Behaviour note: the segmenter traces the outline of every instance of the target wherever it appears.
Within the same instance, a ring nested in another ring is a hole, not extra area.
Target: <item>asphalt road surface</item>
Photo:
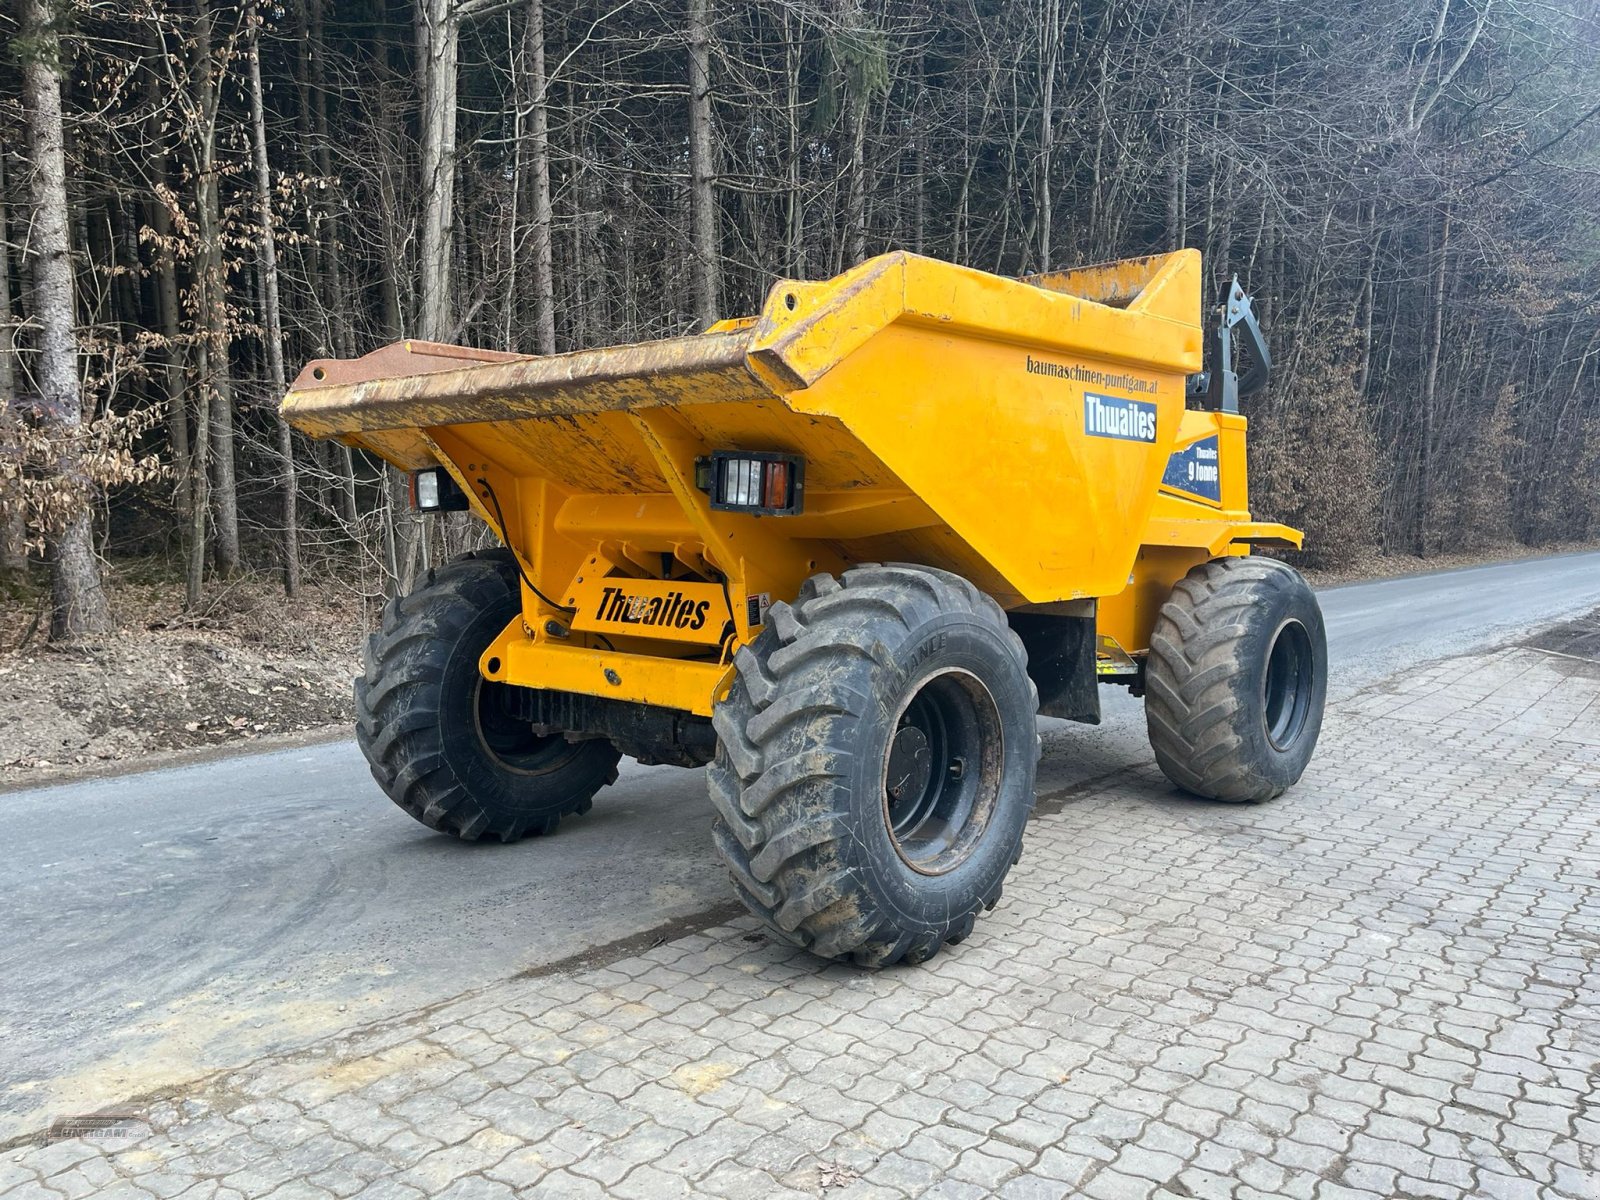
[[[0,931],[0,1142],[39,1128],[54,1116],[82,1112],[299,1046],[377,1018],[415,1011],[488,983],[622,945],[641,945],[730,915],[730,893],[712,850],[702,772],[631,766],[585,817],[567,822],[555,837],[512,846],[459,844],[431,833],[393,808],[372,783],[354,743],[340,742],[0,795],[7,833],[0,874],[7,910]],[[1600,554],[1590,553],[1340,587],[1321,593],[1329,633],[1334,700],[1430,660],[1513,639],[1538,625],[1600,605]],[[1139,704],[1111,688],[1099,728],[1048,721],[1039,790],[1045,802],[1149,758]]]

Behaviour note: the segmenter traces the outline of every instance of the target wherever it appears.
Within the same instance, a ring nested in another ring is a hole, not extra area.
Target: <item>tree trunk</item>
[[[16,456],[20,468],[22,427],[20,417],[14,317],[10,270],[8,201],[4,151],[0,151],[0,455]],[[0,572],[22,572],[27,567],[25,498],[20,489],[0,493]]]
[[[695,316],[703,327],[718,320],[721,267],[719,217],[715,187],[714,136],[709,67],[709,0],[688,0],[688,15],[691,202],[693,295]]]
[[[1189,170],[1190,142],[1190,108],[1192,101],[1193,62],[1187,52],[1187,22],[1183,47],[1184,61],[1179,73],[1179,86],[1177,97],[1179,109],[1176,125],[1175,144],[1170,150],[1168,188],[1167,233],[1167,250],[1181,249],[1187,244],[1188,204],[1187,190]]]
[[[55,440],[55,483],[71,502],[58,526],[49,531],[48,548],[52,585],[51,637],[58,639],[110,631],[112,622],[92,541],[89,488],[76,445],[83,417],[77,362],[73,268],[69,246],[58,22],[62,18],[49,0],[23,0],[21,17],[24,43],[29,49],[23,65],[27,133],[34,169],[32,193],[33,215],[30,245],[34,258],[32,316],[40,331],[36,372],[39,426]]]
[[[785,237],[784,270],[791,278],[803,278],[805,274],[805,258],[803,232],[804,203],[801,190],[800,163],[800,118],[801,60],[805,49],[791,27],[792,15],[789,9],[784,8],[785,105],[787,138],[786,185],[784,216]]]
[[[219,170],[216,160],[218,95],[213,48],[214,19],[207,0],[197,0],[196,47],[200,126],[197,132],[195,185],[199,244],[197,252],[199,403],[209,409],[210,500],[213,508],[215,565],[224,577],[236,573],[241,564],[233,428],[233,394],[230,357],[232,339],[226,301],[226,272],[222,240]],[[197,539],[196,555],[204,541]],[[197,459],[204,453],[197,444]]]
[[[1372,214],[1368,222],[1370,246],[1363,278],[1359,304],[1361,325],[1359,366],[1357,380],[1357,394],[1366,401],[1372,373],[1374,322],[1376,299],[1376,275],[1378,254],[1382,238],[1376,219],[1376,200],[1370,206]]]
[[[454,336],[450,297],[454,212],[455,142],[459,25],[452,10],[452,0],[419,0],[417,53],[421,96],[421,178],[423,201],[418,270],[419,291],[416,327],[421,339],[444,341]]]
[[[848,140],[844,256],[843,267],[847,269],[866,259],[867,233],[865,139],[867,122],[867,93],[865,87],[851,86],[846,101],[846,131]]]
[[[1052,165],[1054,153],[1054,87],[1061,36],[1060,0],[1042,0],[1041,59],[1042,88],[1040,105],[1039,154],[1037,189],[1037,237],[1038,269],[1042,272],[1051,270],[1054,259],[1052,241]]]
[[[1430,550],[1429,529],[1430,511],[1434,500],[1432,475],[1437,387],[1443,339],[1444,306],[1452,213],[1447,202],[1442,219],[1432,290],[1431,328],[1422,393],[1418,501],[1416,519],[1416,554],[1425,558]]]
[[[152,239],[151,264],[153,271],[156,321],[161,341],[161,377],[166,397],[169,446],[174,476],[173,494],[182,529],[187,559],[192,500],[191,458],[186,389],[184,385],[181,322],[173,223],[168,197],[163,192],[170,175],[167,145],[162,127],[165,116],[163,80],[153,68],[146,73],[146,92],[152,111],[146,135],[151,149],[150,171],[157,189],[149,200],[149,223]],[[153,56],[160,52],[160,41],[152,35],[146,49]]]
[[[353,357],[357,350],[353,323],[354,303],[348,287],[343,251],[342,199],[337,190],[322,212],[326,232],[318,242],[319,251],[326,249],[323,303],[329,311],[329,336],[335,356]],[[328,87],[325,60],[327,55],[323,0],[308,0],[305,17],[309,36],[308,70],[316,168],[325,188],[335,188],[327,110]],[[358,518],[353,453],[348,445],[340,442],[331,454],[339,475],[338,506],[340,518],[353,530]],[[394,301],[394,337],[399,337],[398,302]],[[388,278],[385,297],[394,297],[393,280]]]
[[[543,0],[529,0],[525,40],[529,85],[532,98],[530,121],[532,168],[532,235],[535,318],[535,350],[541,354],[556,354],[553,230],[548,102]]]
[[[254,13],[248,59],[257,213],[260,226],[259,261],[266,356],[272,401],[280,401],[286,390],[279,297],[278,267],[260,64],[261,13]],[[276,422],[276,438],[280,469],[279,487],[281,499],[283,583],[287,595],[294,596],[301,585],[297,504],[298,492],[291,428],[280,414]]]
[[[356,351],[351,312],[344,289],[342,201],[333,164],[327,109],[328,83],[325,65],[324,8],[322,0],[309,0],[305,16],[309,37],[307,71],[309,78],[312,160],[321,183],[320,193],[329,195],[319,206],[323,232],[316,244],[319,259],[324,259],[317,272],[321,285],[318,298],[328,309],[328,339],[334,354],[343,357],[355,356]]]
[[[532,17],[524,22],[523,48],[519,50],[513,39],[509,19],[507,23],[507,55],[511,116],[510,173],[504,230],[503,273],[493,289],[501,298],[499,349],[513,351],[521,344],[524,325],[523,285],[520,276],[522,253],[521,229],[526,185],[527,140],[526,123],[530,114],[526,76],[528,72],[527,36]]]
[[[912,131],[912,164],[911,177],[914,189],[912,242],[913,252],[920,255],[926,253],[927,200],[928,184],[927,174],[929,162],[926,147],[932,136],[926,128],[918,127]],[[915,71],[917,107],[921,108],[926,102],[925,54],[918,53]]]

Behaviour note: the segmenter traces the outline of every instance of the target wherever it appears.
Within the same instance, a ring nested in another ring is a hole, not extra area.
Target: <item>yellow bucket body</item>
[[[482,657],[485,675],[499,680],[709,713],[735,649],[758,633],[769,602],[792,599],[805,577],[862,562],[904,561],[958,572],[1009,608],[1096,617],[1103,643],[1128,656],[1144,651],[1159,603],[1192,565],[1260,543],[1299,545],[1298,532],[1249,519],[1243,417],[1185,409],[1186,377],[1202,367],[1200,254],[1188,251],[1015,281],[900,252],[877,257],[828,282],[779,282],[758,317],[722,322],[703,335],[543,357],[413,346],[418,365],[402,375],[404,355],[373,363],[383,377],[361,379],[361,364],[311,363],[284,401],[283,414],[300,430],[366,447],[406,470],[444,465],[517,555],[527,578],[554,606],[524,586],[524,613]],[[695,462],[716,450],[785,452],[804,459],[804,510],[793,516],[716,511],[696,484]]]

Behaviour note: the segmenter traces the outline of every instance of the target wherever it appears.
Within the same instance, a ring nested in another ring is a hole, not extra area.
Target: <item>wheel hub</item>
[[[1315,677],[1314,659],[1309,636],[1300,621],[1287,621],[1277,632],[1268,655],[1268,661],[1263,681],[1263,717],[1269,741],[1279,751],[1287,751],[1306,727]]]
[[[936,875],[951,871],[970,855],[987,826],[999,787],[1002,742],[998,711],[992,696],[978,679],[965,671],[949,670],[924,678],[902,711],[884,759],[884,816],[892,843],[903,861],[919,874]]]
[[[927,736],[921,729],[908,725],[900,728],[895,735],[890,750],[886,789],[891,801],[891,809],[909,801],[914,803],[927,788],[932,772],[931,750]]]
[[[485,751],[504,769],[526,774],[540,774],[559,766],[575,756],[576,746],[559,735],[543,736],[536,734],[531,723],[520,719],[511,709],[506,700],[507,685],[480,679],[474,707],[474,719],[479,741]]]

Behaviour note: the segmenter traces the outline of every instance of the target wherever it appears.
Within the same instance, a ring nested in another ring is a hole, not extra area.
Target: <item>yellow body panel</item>
[[[428,372],[335,382],[323,363],[310,366],[284,401],[283,414],[300,430],[366,447],[405,469],[444,464],[554,606],[524,588],[524,613],[482,658],[486,676],[508,682],[706,712],[736,648],[756,635],[770,601],[791,599],[807,576],[870,561],[910,561],[961,573],[1009,608],[1098,602],[1098,630],[1129,655],[1143,652],[1159,605],[1190,566],[1261,543],[1298,544],[1298,532],[1253,521],[1248,510],[1244,418],[1185,409],[1185,381],[1202,363],[1200,255],[1183,252],[1015,281],[899,252],[877,257],[828,282],[779,282],[757,317],[724,321],[703,335],[546,357],[523,356],[458,367],[435,346]],[[713,510],[695,481],[695,461],[715,450],[783,451],[805,459],[805,509],[797,516],[758,516]],[[637,623],[655,601],[659,622]]]
[[[667,658],[630,648],[594,649],[552,641],[536,641],[524,635],[519,622],[514,622],[483,655],[479,663],[486,679],[672,708],[708,717],[731,680],[732,666],[723,663]]]

